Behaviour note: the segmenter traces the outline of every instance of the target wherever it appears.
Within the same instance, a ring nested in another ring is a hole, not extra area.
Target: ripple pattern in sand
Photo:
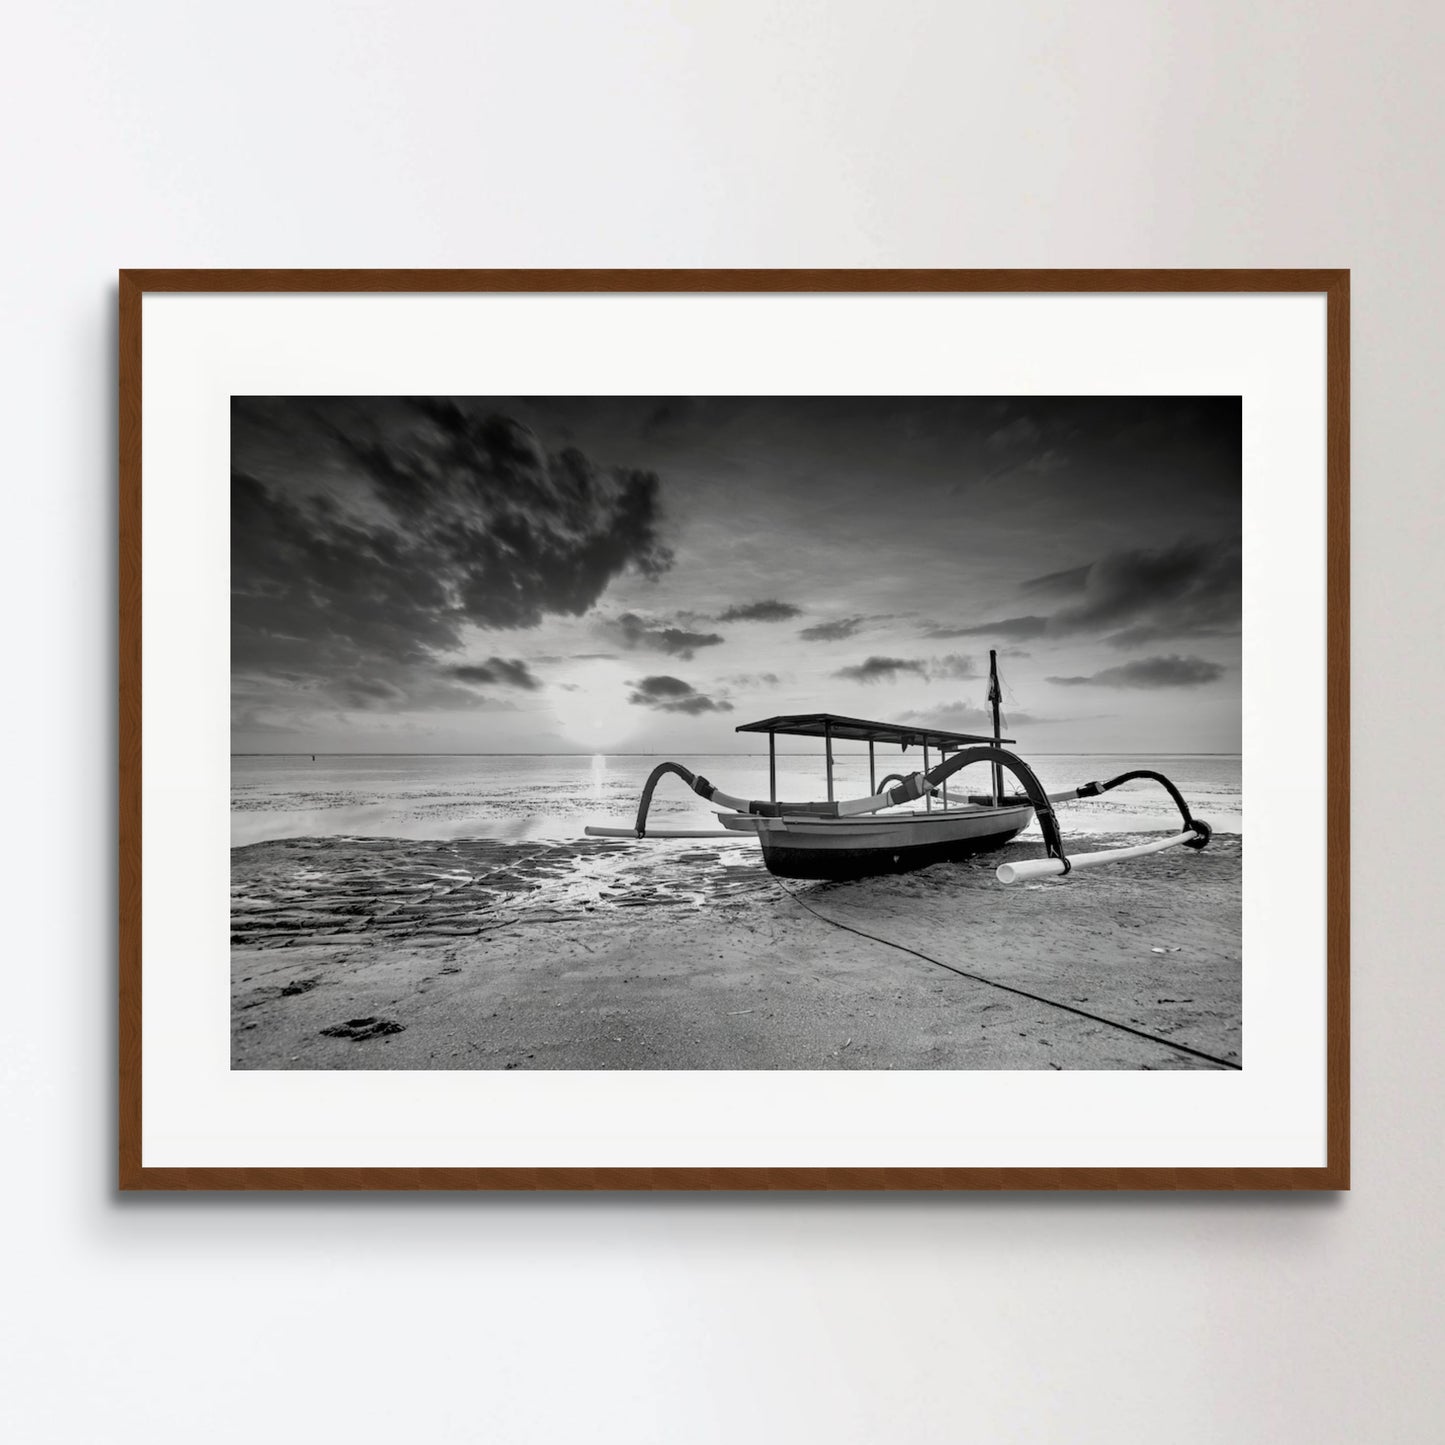
[[[355,838],[306,838],[271,841],[232,849],[232,944],[280,948],[304,942],[468,937],[510,924],[570,921],[622,909],[723,907],[767,890],[770,880],[750,839],[660,855],[657,844],[619,840],[587,840],[558,845],[475,839],[440,842]]]

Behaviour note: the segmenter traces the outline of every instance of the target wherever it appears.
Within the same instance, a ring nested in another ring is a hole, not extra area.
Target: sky
[[[754,752],[759,742],[735,726],[784,712],[827,712],[985,732],[988,649],[999,650],[1006,731],[1025,753],[1239,751],[1241,415],[1239,398],[873,397],[757,398],[236,398],[232,402],[232,746],[234,752]]]

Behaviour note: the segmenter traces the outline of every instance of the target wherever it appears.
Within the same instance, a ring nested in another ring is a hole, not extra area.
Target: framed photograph
[[[128,1189],[1339,1189],[1348,1187],[1348,272],[1340,271],[125,272],[120,273],[120,1187]]]

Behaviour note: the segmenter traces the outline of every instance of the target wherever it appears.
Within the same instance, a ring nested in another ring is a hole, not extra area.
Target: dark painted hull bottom
[[[939,862],[960,859],[1001,848],[1013,839],[1023,829],[1013,828],[995,834],[946,842],[887,848],[801,848],[770,845],[764,835],[762,851],[766,866],[775,876],[800,879],[838,881],[912,871]]]

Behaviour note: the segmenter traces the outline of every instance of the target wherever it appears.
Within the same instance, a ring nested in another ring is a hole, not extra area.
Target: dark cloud
[[[722,643],[724,639],[720,634],[690,630],[683,627],[666,625],[626,612],[616,619],[615,626],[624,645],[631,649],[653,650],[690,661],[697,649]]]
[[[1220,665],[1202,658],[1172,655],[1138,659],[1085,676],[1052,676],[1045,679],[1050,683],[1063,686],[1092,686],[1113,688],[1152,689],[1200,686],[1214,681],[1223,676],[1225,669]]]
[[[837,641],[849,639],[858,632],[867,619],[859,615],[834,621],[821,623],[801,629],[798,636],[807,641]]]
[[[951,654],[929,659],[906,659],[882,656],[870,656],[861,663],[837,670],[833,675],[844,679],[866,683],[895,680],[900,674],[910,673],[926,680],[964,680],[979,676],[974,658],[962,655]]]
[[[638,693],[648,701],[669,699],[683,697],[694,693],[695,689],[682,679],[666,675],[657,675],[643,678],[633,685]]]
[[[711,712],[729,712],[733,710],[731,703],[698,692],[687,682],[672,676],[648,676],[633,684],[634,690],[629,697],[629,703],[667,712],[693,715]]]
[[[1086,635],[1103,637],[1111,646],[1126,648],[1172,638],[1217,636],[1238,633],[1241,614],[1241,542],[1238,536],[1210,540],[1185,539],[1163,549],[1130,549],[1111,553],[1092,563],[1034,578],[1023,584],[1023,591],[1060,598],[1062,605],[1051,614],[1008,617],[959,629],[957,634],[1019,639]]]
[[[547,614],[579,615],[593,605],[611,580],[629,570],[655,580],[673,561],[660,538],[660,483],[653,472],[599,467],[574,448],[549,454],[529,430],[504,416],[448,399],[350,401],[286,398],[236,398],[232,415],[231,575],[233,668],[274,677],[286,672],[324,684],[347,707],[364,698],[399,702],[425,691],[424,677],[438,656],[459,649],[465,625],[504,630],[536,626]],[[390,679],[378,692],[378,672]]]
[[[922,661],[880,656],[870,656],[861,663],[839,669],[833,675],[840,678],[867,684],[896,680],[900,674],[910,673],[922,678],[927,678],[927,667]]]
[[[717,617],[718,622],[745,621],[778,622],[792,619],[800,615],[801,609],[795,605],[775,600],[764,600],[731,606]]]
[[[782,680],[778,674],[769,672],[745,673],[732,675],[725,680],[731,684],[742,687],[773,686],[780,684]]]
[[[665,704],[657,704],[665,711],[693,715],[711,712],[731,712],[733,708],[731,703],[724,700],[717,700],[705,695],[699,694],[692,697]]]
[[[1238,630],[1241,612],[1241,562],[1239,537],[1210,541],[1185,540],[1160,550],[1129,550],[1111,554],[1090,565],[1073,588],[1080,600],[1051,617],[1051,631],[1063,633],[1106,633],[1118,628],[1108,639],[1114,646],[1132,646],[1168,637],[1217,635]],[[1056,579],[1078,574],[1054,574]]]
[[[456,665],[445,669],[446,674],[462,682],[474,685],[500,685],[529,690],[536,690],[542,685],[521,659],[509,660],[494,656],[485,663]]]

